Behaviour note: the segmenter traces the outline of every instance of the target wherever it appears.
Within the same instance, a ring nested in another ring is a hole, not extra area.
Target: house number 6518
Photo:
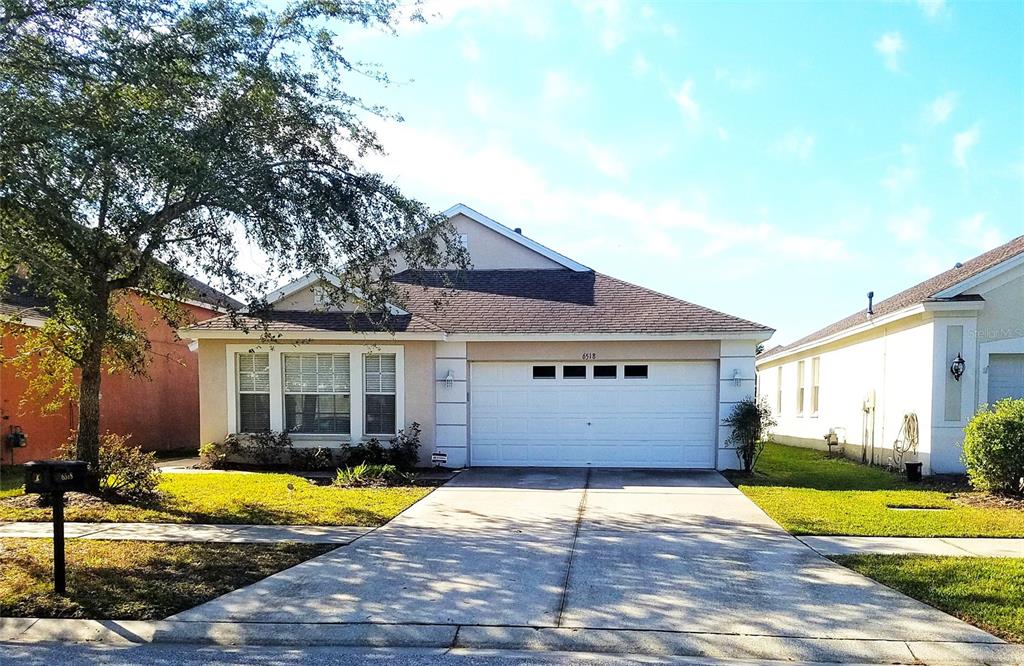
[[[597,358],[597,354],[593,352],[586,352],[582,354],[582,360],[588,361],[591,360],[596,360]]]

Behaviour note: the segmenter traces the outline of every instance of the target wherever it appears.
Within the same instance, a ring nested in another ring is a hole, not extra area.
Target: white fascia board
[[[448,334],[446,340],[450,342],[533,342],[566,341],[578,342],[583,341],[655,341],[659,340],[674,341],[718,340],[748,340],[758,343],[768,340],[774,331],[758,331],[722,333],[720,332],[660,333],[516,333],[512,334],[474,333]]]
[[[444,215],[450,219],[456,215],[461,214],[484,226],[565,267],[578,272],[591,272],[591,269],[529,238],[465,205],[460,203],[444,211]]]
[[[947,312],[977,312],[983,309],[985,301],[956,301],[954,302],[927,302],[914,305],[883,316],[874,317],[865,323],[807,343],[784,352],[757,358],[756,363],[758,367],[767,363],[773,362],[842,340],[849,337],[917,315],[928,313]]]
[[[1006,260],[935,294],[932,298],[951,298],[962,294],[971,289],[980,285],[1001,274],[1018,266],[1024,265],[1024,252]]]
[[[336,288],[341,288],[341,281],[339,277],[332,273],[319,274],[314,271],[305,276],[269,294],[266,300],[271,305],[312,286],[324,278]],[[408,315],[409,313],[401,308],[390,303],[385,303],[391,315]],[[364,293],[359,288],[351,288],[351,292],[354,297],[365,301]]]
[[[306,340],[318,341],[323,340],[441,340],[446,340],[444,333],[438,332],[394,333],[376,332],[326,331],[270,331],[271,339],[266,343]],[[262,340],[265,331],[254,329],[247,331],[237,330],[181,328],[177,332],[181,338],[195,340],[209,339],[228,340]]]
[[[41,328],[46,321],[44,318],[30,317],[21,317],[1,316],[0,321],[11,325],[22,326],[33,328]]]

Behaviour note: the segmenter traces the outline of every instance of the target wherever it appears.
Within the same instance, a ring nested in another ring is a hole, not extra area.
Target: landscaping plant
[[[766,401],[748,397],[738,403],[723,423],[732,429],[726,443],[734,448],[742,463],[744,472],[748,474],[752,473],[766,442],[770,437],[770,430],[777,424]]]
[[[392,464],[369,464],[363,463],[358,465],[338,470],[335,480],[334,485],[344,487],[382,487],[408,481],[407,477]]]
[[[107,432],[100,438],[99,461],[94,470],[101,494],[118,499],[137,502],[151,500],[156,494],[157,487],[160,481],[160,473],[156,465],[155,453],[142,451],[141,447],[129,444],[130,435],[125,436]],[[77,453],[74,440],[70,440],[58,450],[57,457],[66,460],[75,460]]]
[[[966,427],[963,448],[963,459],[972,485],[979,490],[1000,493],[1024,493],[1024,399],[1004,399],[991,406],[987,406],[977,412]]]
[[[316,471],[329,469],[335,466],[330,449],[319,447],[313,447],[311,448],[294,448],[290,454],[290,467],[294,469]]]

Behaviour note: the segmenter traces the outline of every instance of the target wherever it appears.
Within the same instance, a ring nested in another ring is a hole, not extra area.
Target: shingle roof
[[[380,316],[363,313],[275,310],[267,313],[264,320],[254,317],[239,315],[224,315],[206,320],[190,327],[191,330],[248,330],[260,331],[265,320],[267,330],[272,333],[287,332],[303,332],[310,333],[327,331],[348,332],[368,332],[381,331],[404,332],[441,332],[440,328],[419,315],[390,315],[385,319]]]
[[[395,280],[406,285],[403,308],[426,317],[449,333],[719,333],[772,331],[768,327],[684,301],[595,272],[556,270],[537,270],[406,271],[396,276]]]
[[[353,322],[350,314],[338,312],[271,311],[267,328],[272,332],[291,331],[374,331],[514,334],[553,333],[701,333],[771,332],[768,327],[671,297],[595,272],[552,269],[533,270],[407,271],[394,276],[406,299],[398,304],[412,314],[401,317],[392,317],[387,328],[365,315]],[[195,325],[192,330],[232,330],[245,326],[259,331],[259,320],[254,317],[234,321],[227,314]]]
[[[874,305],[874,317],[883,316],[916,305],[927,302],[967,300],[977,300],[981,297],[973,296],[939,299],[934,296],[1007,260],[1024,253],[1024,236],[1019,236],[1011,241],[924,281]],[[768,358],[815,341],[840,333],[868,321],[867,307],[853,314],[787,345],[773,349],[758,358]]]

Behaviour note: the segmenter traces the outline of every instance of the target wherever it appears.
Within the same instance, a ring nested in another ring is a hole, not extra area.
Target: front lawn
[[[344,488],[314,485],[302,477],[286,474],[264,473],[217,472],[213,473],[162,473],[159,488],[160,498],[149,506],[95,502],[81,505],[71,500],[65,511],[65,520],[91,522],[162,522],[185,523],[253,524],[354,525],[374,526],[383,524],[430,492],[431,488],[409,486],[389,488]],[[51,519],[50,509],[28,506],[19,489],[4,491],[12,497],[0,500],[0,521],[43,521]]]
[[[52,539],[0,539],[0,557],[4,573],[0,580],[0,617],[35,617],[156,620],[190,608],[331,550],[333,546],[321,544],[227,544],[108,541],[69,539],[66,544],[68,596],[64,597],[52,593]]]
[[[810,449],[768,444],[752,477],[729,473],[729,478],[740,490],[787,530],[797,535],[844,535],[933,537],[937,536],[974,537],[1024,537],[1024,511],[1011,508],[969,506],[952,499],[949,491],[906,482],[898,475],[843,459],[826,457],[823,452]],[[938,511],[918,510],[922,508],[945,509]],[[964,489],[958,489],[956,494],[965,495]]]
[[[1010,641],[1024,642],[1024,559],[1001,558],[947,557],[910,555],[854,555],[832,557],[837,562],[877,581]]]

